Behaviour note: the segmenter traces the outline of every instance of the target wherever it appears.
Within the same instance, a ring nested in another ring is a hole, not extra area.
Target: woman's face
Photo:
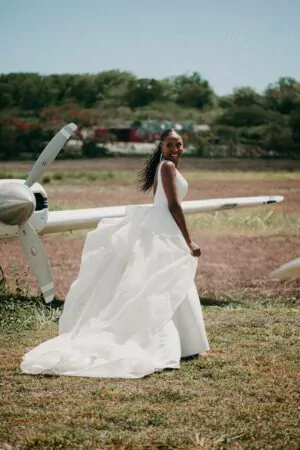
[[[181,136],[175,132],[173,132],[164,138],[164,139],[161,144],[161,150],[163,154],[165,159],[170,160],[177,166],[178,163],[181,156],[183,152],[183,144]]]

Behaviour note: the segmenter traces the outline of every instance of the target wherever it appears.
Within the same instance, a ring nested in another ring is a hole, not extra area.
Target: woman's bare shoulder
[[[163,162],[161,168],[161,173],[163,174],[170,175],[174,175],[176,173],[176,169],[175,165],[172,161],[166,160],[168,161]]]

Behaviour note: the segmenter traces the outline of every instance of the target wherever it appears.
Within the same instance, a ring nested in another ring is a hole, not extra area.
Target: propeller
[[[19,226],[19,234],[21,247],[32,272],[35,276],[42,292],[46,303],[51,302],[54,297],[54,287],[50,265],[49,261],[37,233],[29,221],[30,220]]]
[[[30,188],[40,177],[49,165],[53,162],[60,151],[73,132],[77,129],[77,125],[70,123],[62,128],[52,139],[47,145],[44,150],[35,163],[30,172],[25,183]]]
[[[33,166],[23,186],[13,182],[6,184],[5,188],[2,192],[2,201],[0,198],[0,220],[8,225],[18,225],[19,237],[22,250],[33,274],[36,278],[45,300],[47,303],[52,301],[54,297],[54,288],[50,264],[40,239],[30,221],[30,217],[34,211],[35,205],[35,199],[30,188],[41,176],[54,160],[66,142],[78,127],[73,123],[69,123],[58,132],[47,145]]]

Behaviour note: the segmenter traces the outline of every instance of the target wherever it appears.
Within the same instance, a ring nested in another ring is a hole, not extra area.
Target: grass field
[[[275,206],[193,216],[188,219],[194,240],[200,244],[202,251],[196,281],[203,307],[208,336],[212,350],[207,356],[183,361],[179,371],[163,371],[140,380],[122,380],[35,376],[25,376],[19,369],[20,360],[25,351],[42,341],[56,335],[61,306],[59,300],[53,308],[46,307],[36,296],[38,292],[35,281],[28,271],[16,240],[0,244],[0,262],[8,282],[0,290],[0,449],[133,449],[137,448],[160,449],[298,449],[300,445],[299,420],[299,281],[278,282],[268,275],[274,268],[300,254],[300,169],[287,165],[273,170],[251,167],[228,168],[224,171],[203,167],[199,171],[196,162],[188,161],[183,163],[183,171],[190,184],[188,200],[196,199],[252,195],[285,195],[285,202]],[[87,161],[81,168],[74,162],[59,161],[47,175],[50,180],[45,186],[49,196],[50,209],[149,202],[149,197],[136,190],[135,179],[141,160],[119,161],[115,159],[88,166]],[[43,237],[45,248],[51,259],[57,297],[63,299],[78,270],[84,237],[82,232]],[[25,174],[30,165],[18,163],[3,166],[5,172]],[[74,171],[82,173],[74,179]]]

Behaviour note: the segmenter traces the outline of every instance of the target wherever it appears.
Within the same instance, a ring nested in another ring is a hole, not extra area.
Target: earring
[[[160,158],[160,163],[163,159],[163,153],[161,153]]]

